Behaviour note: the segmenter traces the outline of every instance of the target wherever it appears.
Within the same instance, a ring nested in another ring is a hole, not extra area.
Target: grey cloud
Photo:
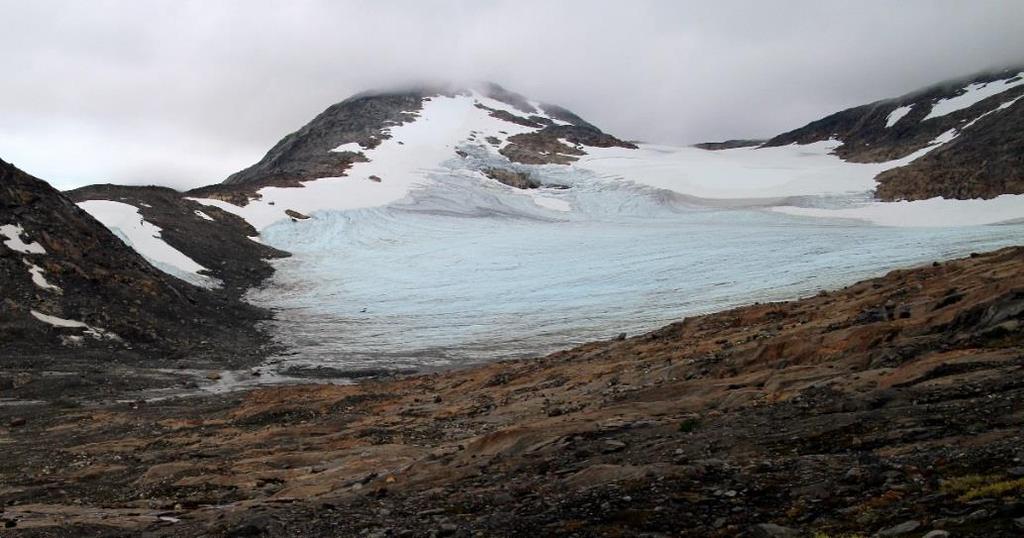
[[[1024,62],[1024,2],[927,0],[846,2],[830,1],[744,2],[618,1],[400,1],[382,2],[294,1],[0,1],[0,63],[5,71],[0,93],[0,156],[64,188],[99,181],[164,184],[184,188],[214,182],[259,159],[272,144],[331,104],[364,89],[427,80],[492,80],[533,98],[566,106],[608,131],[625,138],[679,144],[726,138],[769,136],[842,108],[904,93],[933,82],[996,66]]]

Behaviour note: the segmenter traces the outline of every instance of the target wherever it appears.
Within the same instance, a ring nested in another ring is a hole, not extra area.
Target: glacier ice
[[[464,160],[445,163],[430,173],[430,179],[397,201],[381,207],[316,212],[309,221],[276,223],[262,230],[262,241],[294,253],[292,257],[274,262],[278,271],[265,288],[251,292],[249,300],[277,311],[271,329],[292,351],[276,360],[287,366],[319,364],[342,369],[385,368],[433,368],[541,354],[581,342],[652,329],[683,317],[757,301],[782,300],[849,283],[891,269],[1018,243],[1024,227],[1017,225],[940,228],[890,228],[844,220],[803,218],[755,208],[710,207],[673,192],[624,181],[613,181],[579,167],[548,166],[539,169],[548,187],[531,193],[507,187],[474,172],[490,158],[486,153],[471,154]],[[838,207],[863,202],[864,194],[803,199],[802,204]],[[537,196],[560,203],[537,204]]]

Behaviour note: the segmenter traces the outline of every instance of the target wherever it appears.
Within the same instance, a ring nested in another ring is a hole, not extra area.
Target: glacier
[[[577,167],[540,166],[546,188],[525,192],[491,181],[473,170],[494,156],[479,152],[464,159],[454,158],[425,173],[430,177],[399,200],[378,207],[316,211],[312,219],[296,222],[280,221],[261,230],[262,242],[291,252],[294,256],[274,262],[277,273],[265,287],[251,292],[248,300],[277,312],[269,328],[289,351],[271,360],[275,368],[326,366],[341,370],[442,368],[502,359],[534,356],[583,342],[650,330],[681,318],[749,303],[789,299],[848,284],[884,271],[1019,243],[1024,227],[1020,224],[934,228],[885,227],[859,221],[785,214],[752,204],[733,206],[704,203],[699,199]],[[805,196],[799,205],[837,208],[864,203],[865,194]]]

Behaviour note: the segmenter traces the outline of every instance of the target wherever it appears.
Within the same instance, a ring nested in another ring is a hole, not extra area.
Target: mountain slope
[[[122,360],[159,360],[173,356],[238,358],[260,344],[262,337],[251,327],[254,321],[266,316],[263,311],[233,300],[224,292],[203,290],[171,277],[158,270],[68,198],[45,183],[0,160],[0,285],[4,290],[0,311],[0,341],[4,342],[4,358],[6,367],[44,365],[49,354],[89,359],[92,350],[105,350],[100,356]]]
[[[867,163],[883,162],[906,157],[934,145],[941,145],[907,165],[889,170],[878,176],[879,186],[875,194],[882,200],[917,200],[940,196],[946,198],[992,198],[1000,194],[1024,194],[1024,130],[1020,127],[1024,112],[1024,68],[1013,68],[943,83],[896,98],[847,109],[771,139],[764,146],[782,146],[795,143],[806,144],[833,139],[843,142],[834,152],[847,161]]]
[[[257,163],[228,177],[223,183],[229,185],[249,184],[294,186],[297,182],[326,177],[341,176],[353,163],[366,161],[364,151],[373,149],[391,137],[390,128],[417,120],[425,100],[438,97],[476,96],[494,100],[491,106],[478,100],[473,104],[497,119],[533,129],[528,135],[516,139],[515,147],[504,153],[512,160],[519,162],[549,162],[531,151],[559,137],[592,146],[626,145],[563,108],[532,102],[491,82],[474,89],[427,87],[387,92],[372,91],[359,94],[331,106],[299,130],[284,137]]]

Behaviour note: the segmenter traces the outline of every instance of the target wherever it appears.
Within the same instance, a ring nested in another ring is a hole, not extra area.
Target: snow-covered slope
[[[194,284],[206,287],[218,287],[220,283],[208,275],[208,269],[197,263],[183,253],[167,244],[161,237],[161,229],[143,219],[137,207],[121,202],[105,200],[89,200],[77,204],[155,266],[168,273]]]
[[[1024,194],[1024,128],[1024,67],[1016,67],[942,83],[902,96],[844,110],[775,137],[766,143],[767,147],[814,143],[834,139],[842,143],[834,150],[838,156],[850,162],[882,163],[904,158],[926,147],[945,133],[958,135],[935,151],[904,166],[894,167],[880,174],[875,194],[880,200],[922,200],[936,197],[961,199],[990,198],[1008,194]]]
[[[240,215],[260,230],[278,221],[306,216],[318,211],[354,209],[379,206],[401,200],[413,189],[432,183],[431,174],[452,158],[464,159],[466,173],[475,173],[483,177],[496,166],[507,170],[526,167],[503,156],[502,151],[516,144],[516,135],[539,135],[549,128],[555,131],[547,140],[554,140],[555,150],[547,153],[553,161],[562,158],[575,159],[582,151],[576,137],[580,130],[601,133],[587,124],[575,126],[560,118],[561,114],[544,112],[542,104],[525,102],[533,111],[525,112],[476,90],[466,90],[447,94],[436,94],[423,97],[418,109],[400,112],[408,119],[403,123],[385,127],[372,143],[346,142],[328,150],[332,153],[355,153],[359,159],[344,164],[341,177],[326,177],[303,181],[291,186],[268,186],[257,189],[241,203],[210,197],[195,197],[191,199]],[[277,181],[280,173],[270,173]],[[574,139],[569,141],[556,135]]]

